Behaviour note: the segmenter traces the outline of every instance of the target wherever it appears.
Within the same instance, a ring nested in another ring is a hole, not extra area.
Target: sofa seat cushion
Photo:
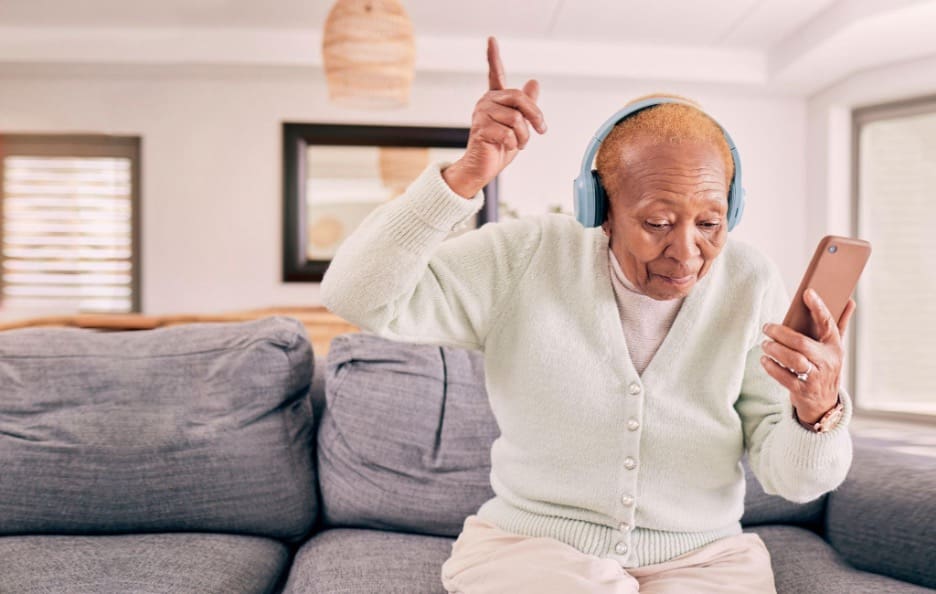
[[[274,591],[288,564],[289,555],[287,547],[276,541],[260,537],[218,534],[169,533],[163,534],[89,536],[34,535],[0,537],[0,591],[21,594],[86,594],[92,592],[99,594],[157,594],[196,594],[265,593]]]
[[[317,434],[318,473],[322,492],[322,516],[326,526],[373,528],[455,537],[461,532],[464,519],[494,495],[490,485],[490,447],[500,432],[488,402],[483,369],[483,354],[465,349],[424,344],[401,343],[366,333],[340,335],[332,341],[328,355],[326,386],[326,404]]]
[[[73,328],[31,328],[0,333],[0,534],[81,534],[196,531],[240,533],[299,540],[313,527],[316,509],[311,407],[308,396],[312,375],[312,351],[301,322],[292,318],[272,317],[247,322],[193,324],[142,331],[112,333]]]
[[[770,551],[778,594],[798,594],[811,593],[834,594],[922,594],[927,593],[932,594],[932,590],[888,577],[859,570],[850,565],[823,539],[809,530],[793,526],[773,525],[762,525],[748,528],[744,531],[759,534]]]
[[[291,567],[284,594],[359,594],[364,593],[399,594],[446,594],[441,579],[441,567],[451,554],[455,539],[442,537],[364,529],[338,528],[318,533],[305,543],[296,554]]]

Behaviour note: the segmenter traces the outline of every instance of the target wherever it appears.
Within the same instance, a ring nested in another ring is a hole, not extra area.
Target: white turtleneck
[[[640,292],[624,273],[612,250],[608,250],[612,282],[626,344],[634,366],[638,373],[642,374],[666,336],[685,298],[666,300],[656,300]]]

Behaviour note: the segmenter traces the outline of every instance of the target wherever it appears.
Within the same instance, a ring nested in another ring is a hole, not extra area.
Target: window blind
[[[3,157],[1,238],[2,242],[2,305],[5,309],[34,311],[129,312],[133,307],[132,163],[130,158],[35,156],[13,154]]]
[[[857,403],[864,408],[919,414],[936,414],[936,297],[936,234],[932,229],[936,216],[936,101],[924,107],[929,113],[891,114],[865,123],[860,127],[858,154],[859,192],[858,228],[860,236],[871,241],[873,248],[860,295],[856,377],[860,394]]]

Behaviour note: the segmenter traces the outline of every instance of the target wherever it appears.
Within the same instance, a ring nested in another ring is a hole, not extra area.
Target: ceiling
[[[830,0],[617,0],[524,0],[518,3],[499,0],[402,0],[418,33],[433,36],[485,36],[492,34],[508,37],[738,47],[764,49],[792,32],[834,1]],[[160,27],[289,29],[322,28],[333,0],[163,0],[148,2],[135,0],[0,0],[0,23],[5,26],[49,27]]]
[[[936,54],[936,0],[528,0],[509,2],[502,0],[402,0],[417,33],[417,69],[428,71],[483,72],[487,64],[477,56],[486,36],[496,35],[515,72],[614,78],[647,77],[770,86],[796,93],[810,94],[860,68]],[[276,64],[322,66],[316,47],[333,0],[15,0],[0,0],[0,63],[69,62]]]

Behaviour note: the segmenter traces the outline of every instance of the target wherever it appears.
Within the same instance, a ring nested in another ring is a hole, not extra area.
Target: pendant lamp
[[[405,147],[379,146],[378,162],[382,185],[390,190],[391,198],[398,196],[407,188],[430,163],[429,147]]]
[[[412,24],[400,0],[336,0],[326,20],[323,38],[323,60],[330,100],[339,105],[372,109],[404,107],[408,102],[414,73],[415,48]]]

